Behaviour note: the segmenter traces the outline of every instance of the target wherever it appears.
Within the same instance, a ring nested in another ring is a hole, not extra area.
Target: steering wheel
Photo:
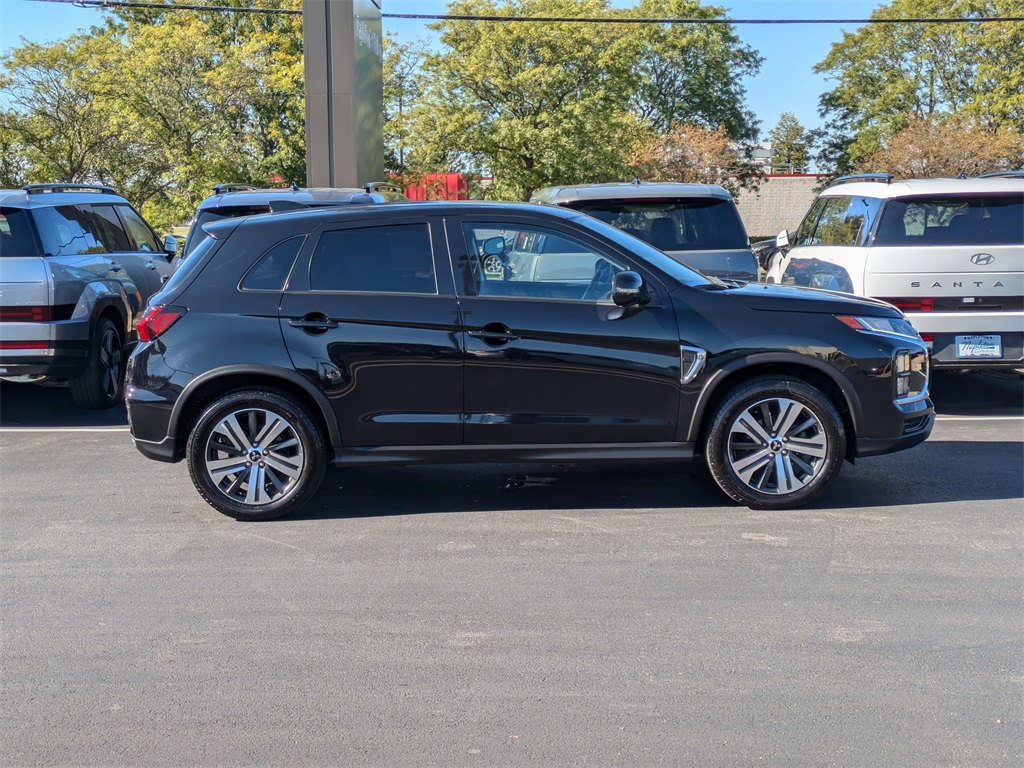
[[[608,261],[602,258],[598,260],[595,266],[595,273],[590,283],[581,297],[584,300],[599,300],[607,297],[611,294],[612,282],[615,271],[614,266]]]

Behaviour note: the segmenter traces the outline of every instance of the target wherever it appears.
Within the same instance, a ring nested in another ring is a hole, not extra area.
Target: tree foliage
[[[399,44],[394,35],[389,33],[383,37],[383,114],[385,157],[385,169],[401,177],[408,175],[407,156],[411,151],[412,110],[422,100],[426,85],[422,65],[430,50],[429,42],[417,39],[409,44]]]
[[[1009,128],[992,131],[984,128],[971,121],[945,122],[930,117],[912,121],[881,148],[864,159],[858,170],[888,172],[900,178],[952,177],[962,173],[968,176],[1018,168],[1024,163],[1024,135]]]
[[[830,119],[823,137],[824,150],[819,159],[842,173],[856,166],[912,121],[925,119],[946,120],[971,117],[979,127],[991,130],[1006,128],[1024,132],[1024,69],[1019,64],[1024,43],[1024,24],[1009,22],[1001,23],[867,24],[833,45],[827,57],[814,70],[832,76],[837,85],[821,97],[822,115]],[[888,19],[929,17],[974,18],[1021,15],[1024,10],[1021,0],[895,0],[873,12],[871,18]]]
[[[636,175],[645,179],[656,181],[677,181],[688,183],[716,184],[724,187],[735,195],[742,188],[756,188],[760,179],[759,172],[736,143],[731,140],[724,127],[711,130],[699,126],[678,125],[666,134],[654,136],[636,147],[631,158]]]
[[[536,188],[553,183],[577,183],[626,178],[631,173],[631,150],[684,124],[715,130],[721,125],[732,139],[753,134],[752,117],[742,109],[743,90],[734,83],[742,73],[756,69],[760,59],[739,45],[726,25],[688,30],[647,25],[613,24],[483,22],[451,19],[432,26],[440,34],[441,50],[425,58],[426,88],[414,115],[410,136],[418,169],[424,172],[454,170],[493,175],[494,182],[486,191],[490,197],[525,200]],[[686,0],[642,0],[634,9],[612,9],[608,0],[454,0],[447,8],[454,15],[589,17],[719,15],[724,11]]]
[[[288,181],[305,179],[304,119],[301,22],[296,16],[127,10],[109,14],[104,25],[46,47],[31,43],[12,50],[1,61],[0,85],[8,96],[0,118],[2,148],[20,153],[18,161],[7,158],[0,170],[13,181],[95,181],[112,184],[161,228],[186,221],[214,181],[236,181],[267,184],[274,176]],[[282,7],[299,8],[302,0],[277,0]],[[224,0],[241,6],[249,0]]]
[[[811,141],[810,135],[793,114],[786,112],[781,115],[779,121],[767,136],[771,144],[771,160],[773,172],[802,173],[806,171],[810,155]]]

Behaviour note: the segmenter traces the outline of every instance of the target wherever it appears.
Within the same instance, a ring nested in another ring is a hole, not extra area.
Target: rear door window
[[[116,252],[126,250],[127,238],[123,229],[110,220],[111,211],[98,212],[95,208],[109,208],[109,206],[97,206],[80,204],[58,206],[42,209],[39,214],[49,225],[41,228],[44,249],[49,255],[60,256]]]
[[[310,289],[314,291],[341,291],[387,293],[438,293],[434,270],[429,226],[425,223],[343,229],[325,231],[321,236],[312,255],[309,270]]]

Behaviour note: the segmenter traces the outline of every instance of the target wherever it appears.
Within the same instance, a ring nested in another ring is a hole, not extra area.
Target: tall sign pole
[[[305,75],[307,185],[311,187],[360,187],[367,182],[383,180],[383,156],[382,0],[303,0],[304,71]]]

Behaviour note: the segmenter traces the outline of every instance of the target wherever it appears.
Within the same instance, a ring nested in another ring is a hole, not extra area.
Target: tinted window
[[[204,224],[228,218],[235,218],[244,216],[264,214],[270,211],[268,204],[258,206],[238,206],[198,211],[187,234],[182,257],[189,255],[194,248],[202,241],[205,235],[202,229]]]
[[[57,206],[40,210],[41,217],[49,226],[41,228],[44,250],[51,255],[71,255],[93,253],[107,253],[125,250],[125,234],[121,228],[112,226],[109,219],[110,211],[105,212],[106,216],[99,214],[94,206],[85,204]],[[110,206],[97,206],[102,209]]]
[[[109,205],[95,205],[90,207],[97,216],[97,223],[104,231],[104,241],[111,245],[111,251],[127,251],[134,250],[113,206]]]
[[[885,205],[875,236],[875,244],[879,246],[922,245],[1018,245],[1024,242],[1024,195],[999,195],[970,197],[927,197],[892,199]]]
[[[309,276],[311,290],[393,293],[437,293],[429,228],[427,224],[411,224],[385,227],[359,228],[323,232],[312,256]]]
[[[481,296],[511,296],[529,298],[575,299],[600,299],[610,291],[612,275],[627,269],[622,263],[576,239],[544,229],[521,224],[467,223],[464,228],[469,256],[469,272],[463,289],[469,294]]]
[[[134,250],[155,252],[162,250],[150,228],[136,212],[128,206],[120,205],[118,210],[134,242]]]
[[[819,199],[815,204],[818,214],[812,230],[802,224],[798,234],[796,245],[858,246],[864,244],[866,235],[877,212],[881,201],[876,198],[857,197],[828,197]],[[812,217],[810,213],[805,222]]]
[[[243,279],[240,288],[250,290],[283,290],[288,275],[305,238],[304,236],[297,236],[284,241],[272,247],[252,266]]]
[[[571,206],[639,238],[663,251],[747,249],[748,245],[744,228],[735,205],[731,200],[715,198],[594,201],[575,202]]]
[[[14,208],[0,208],[0,257],[31,256],[39,256],[39,251],[34,232],[32,221],[26,210]]]

